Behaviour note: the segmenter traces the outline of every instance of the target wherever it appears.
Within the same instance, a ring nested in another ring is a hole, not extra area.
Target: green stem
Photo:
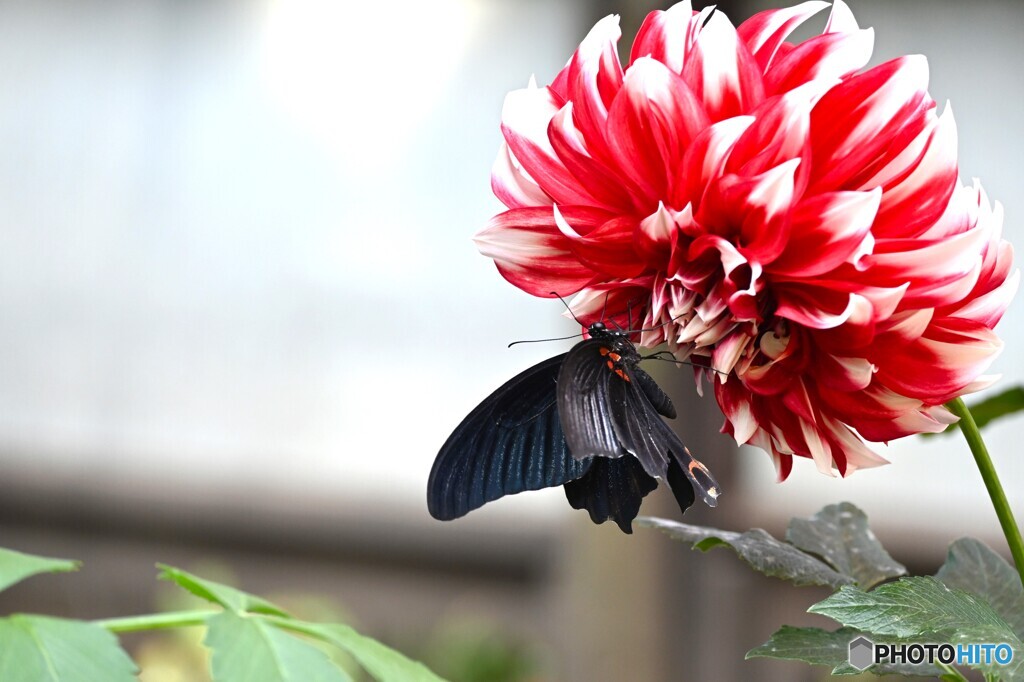
[[[1024,542],[1001,484],[979,430],[971,413],[961,398],[957,398],[945,405],[960,418],[959,425],[978,466],[1008,544],[1018,572],[1024,585]]]
[[[952,665],[944,664],[940,662],[935,665],[944,673],[940,679],[944,682],[969,682],[967,678],[955,668]]]
[[[154,614],[97,620],[91,622],[114,633],[196,626],[204,625],[209,617],[218,613],[217,611],[203,610],[196,610]]]
[[[263,616],[264,620],[273,624],[281,628],[316,638],[325,641],[329,641],[324,635],[317,625],[291,619],[267,614]]]

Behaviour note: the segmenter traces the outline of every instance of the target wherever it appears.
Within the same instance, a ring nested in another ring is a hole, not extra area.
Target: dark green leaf
[[[793,518],[786,532],[786,540],[802,550],[822,558],[840,573],[850,577],[863,589],[868,589],[890,578],[906,574],[906,568],[894,560],[886,551],[868,527],[866,515],[854,505],[845,502],[838,505],[829,505],[809,519]]]
[[[409,659],[399,652],[386,646],[375,640],[360,634],[347,625],[337,624],[307,624],[303,630],[317,635],[346,651],[379,682],[445,682],[421,663]]]
[[[803,628],[784,626],[764,644],[747,653],[746,658],[762,657],[806,662],[813,665],[825,665],[832,669],[833,675],[850,675],[868,672],[878,675],[889,674],[931,676],[940,675],[938,668],[925,664],[916,665],[906,664],[882,664],[871,666],[865,671],[859,670],[848,663],[850,641],[866,634],[853,628],[841,628],[835,631],[828,631],[817,628]],[[908,641],[869,635],[869,639],[876,643],[891,643]]]
[[[4,590],[14,584],[34,575],[49,572],[65,572],[77,570],[81,562],[71,560],[50,558],[27,554],[8,549],[0,548],[0,591]]]
[[[948,588],[934,577],[921,577],[903,578],[897,582],[883,585],[870,592],[847,586],[812,607],[808,611],[830,617],[844,625],[877,634],[884,634],[899,637],[912,637],[928,633],[938,633],[963,630],[970,627],[1004,631],[1008,636],[1016,637],[1007,623],[985,602],[965,592]]]
[[[982,427],[999,418],[1020,411],[1024,410],[1024,387],[1019,386],[1008,389],[998,394],[985,399],[968,407],[978,427]]]
[[[288,617],[287,613],[266,600],[221,583],[204,579],[182,570],[169,566],[158,564],[162,571],[159,577],[172,581],[197,596],[220,605],[226,609],[239,613],[261,613]]]
[[[947,586],[963,590],[984,600],[1009,624],[1020,638],[1024,639],[1024,587],[1017,572],[1008,562],[980,541],[972,538],[962,538],[951,544],[946,562],[935,576]]]
[[[1024,387],[1016,386],[969,406],[970,411],[978,427],[980,428],[1002,417],[1024,410]],[[954,432],[955,428],[948,428],[939,433],[944,434]],[[940,434],[926,433],[921,436],[932,436]]]
[[[779,541],[760,528],[740,533],[684,524],[668,520],[641,516],[637,521],[638,525],[659,529],[676,539],[692,543],[695,548],[705,551],[713,547],[726,545],[734,549],[739,556],[756,570],[770,576],[788,580],[797,585],[825,585],[835,589],[853,582],[852,578],[840,574],[818,559],[786,543]]]
[[[259,616],[248,616],[226,611],[208,619],[208,631],[204,643],[212,652],[212,674],[214,682],[351,682],[351,678],[330,660],[324,651],[297,636],[283,631]]]
[[[102,628],[84,622],[40,616],[18,614],[0,621],[0,679],[4,682],[135,682],[136,665],[120,647],[116,637]]]
[[[816,665],[826,665],[833,668],[848,660],[848,644],[862,633],[854,628],[842,628],[833,632],[817,628],[800,628],[786,625],[776,632],[762,645],[753,649],[746,654],[746,658],[763,657],[790,660],[797,660]]]
[[[933,577],[913,577],[880,586],[869,593],[847,585],[823,601],[811,607],[810,612],[828,616],[845,626],[860,629],[868,633],[906,638],[924,637],[934,643],[1007,643],[1017,652],[1024,651],[1024,645],[1007,622],[986,602],[964,591],[949,588]],[[1024,665],[1019,655],[1008,667],[975,665],[984,671],[997,673],[1007,680],[1021,679]]]

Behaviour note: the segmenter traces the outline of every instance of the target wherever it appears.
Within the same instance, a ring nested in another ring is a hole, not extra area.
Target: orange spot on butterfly
[[[608,360],[607,363],[608,368],[610,369],[614,369],[614,363],[610,360]]]
[[[621,360],[621,356],[617,353],[611,352],[610,351],[609,356],[613,361],[617,363]]]
[[[610,354],[612,352],[606,347],[602,347],[598,350],[601,356],[606,356]]]

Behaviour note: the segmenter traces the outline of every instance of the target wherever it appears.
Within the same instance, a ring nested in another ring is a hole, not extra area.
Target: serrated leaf
[[[960,538],[950,545],[946,562],[935,576],[948,587],[960,589],[983,599],[1006,621],[1020,638],[1024,640],[1024,587],[1017,572],[1005,559],[981,542],[973,538]]]
[[[969,406],[969,409],[976,424],[980,429],[993,421],[1020,411],[1024,410],[1024,387],[1016,386]],[[930,437],[942,434],[952,433],[958,430],[955,426],[936,433],[928,433],[920,434],[921,436]]]
[[[759,657],[800,661],[814,665],[825,665],[832,669],[832,675],[853,675],[868,672],[877,675],[893,674],[906,675],[936,676],[941,673],[936,667],[925,664],[875,664],[862,672],[848,663],[850,642],[865,634],[857,629],[844,627],[834,631],[820,629],[783,626],[764,644],[748,652],[746,658]],[[874,636],[874,643],[892,643],[909,641]]]
[[[174,582],[194,595],[220,605],[226,609],[239,613],[260,613],[288,617],[287,613],[268,601],[230,586],[201,578],[184,570],[161,564],[157,565],[162,571],[158,577]]]
[[[746,658],[763,657],[790,660],[797,660],[816,665],[824,665],[835,667],[843,662],[847,661],[849,642],[862,634],[854,628],[842,628],[832,632],[817,628],[796,627],[784,625],[762,645],[751,650],[746,654]]]
[[[27,578],[41,573],[68,572],[78,570],[80,562],[71,560],[51,558],[22,553],[14,550],[0,548],[0,592]]]
[[[0,677],[3,682],[135,682],[137,669],[129,656],[123,651],[114,635],[102,628],[85,622],[33,615],[18,614],[0,620]]]
[[[695,548],[705,551],[715,546],[725,545],[730,547],[746,562],[756,570],[766,575],[790,581],[797,585],[825,585],[835,589],[853,582],[852,578],[840,574],[819,559],[773,537],[762,529],[754,529],[740,533],[690,525],[664,519],[648,517],[638,517],[637,525],[659,529],[676,539],[692,543]]]
[[[408,658],[401,653],[373,639],[360,634],[350,627],[342,624],[305,624],[304,630],[314,634],[346,651],[368,672],[379,682],[445,682],[422,664]]]
[[[842,574],[850,577],[863,589],[868,589],[890,578],[907,574],[906,568],[891,557],[868,527],[866,514],[852,504],[845,502],[836,505],[828,505],[809,519],[797,518],[792,519],[786,533],[786,540],[802,550],[820,557]]]
[[[325,652],[312,644],[277,627],[261,617],[241,615],[230,611],[226,611],[207,620],[208,631],[203,643],[212,651],[211,665],[213,682],[351,682],[351,678],[340,668],[332,662]]]
[[[1007,643],[1017,652],[1024,651],[1024,644],[1005,620],[986,602],[969,593],[948,587],[934,577],[901,578],[898,582],[883,585],[870,592],[847,586],[823,601],[811,607],[808,611],[830,617],[845,626],[860,629],[873,634],[909,638],[926,636],[929,641],[940,643]],[[1005,680],[1021,679],[1024,666],[1019,656],[1007,667],[976,665],[978,669],[999,674]]]

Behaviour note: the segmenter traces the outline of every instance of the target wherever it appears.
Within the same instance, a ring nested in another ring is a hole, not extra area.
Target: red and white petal
[[[824,416],[819,418],[818,424],[828,435],[845,457],[845,469],[842,473],[846,476],[859,469],[881,466],[890,463],[886,459],[880,456],[865,445],[863,441],[846,426],[837,420]]]
[[[714,12],[699,32],[693,49],[688,56],[682,75],[693,91],[702,102],[711,121],[717,121],[749,112],[764,99],[764,86],[760,69],[754,58],[740,40],[733,26],[722,12]]]
[[[569,247],[583,265],[609,278],[624,279],[635,277],[644,272],[648,267],[646,261],[637,254],[633,247],[633,239],[638,224],[631,216],[616,216],[595,227],[587,225],[588,233],[583,237],[566,219],[555,205],[554,210],[555,224],[568,241]]]
[[[780,45],[784,42],[791,32],[812,16],[828,7],[828,3],[817,0],[810,0],[790,8],[764,11],[754,15],[742,23],[737,29],[738,35],[757,62],[763,73],[767,70]]]
[[[750,334],[740,330],[736,330],[725,336],[716,346],[712,354],[711,366],[723,380],[731,373],[754,339]]]
[[[812,371],[816,384],[828,387],[834,390],[851,392],[863,390],[871,383],[876,369],[875,365],[866,358],[837,356],[829,353],[818,353],[812,367]]]
[[[848,293],[821,287],[784,283],[773,288],[777,301],[776,315],[812,329],[828,329],[837,327],[847,321],[854,312],[856,303],[854,296]]]
[[[927,95],[928,75],[927,63],[922,56],[909,56],[893,60],[851,77],[833,88],[820,99],[812,114],[811,133],[814,174],[808,191],[814,193],[832,190],[859,189],[920,133],[928,124],[928,115],[934,107],[934,101]]]
[[[658,210],[640,221],[634,235],[634,244],[637,252],[658,269],[663,269],[667,267],[674,244],[678,241],[677,236],[678,228],[675,217],[676,212],[666,208],[663,203],[659,202]]]
[[[872,28],[848,33],[827,33],[804,42],[787,51],[784,56],[780,56],[765,74],[764,79],[766,93],[770,95],[782,93],[806,85],[815,85],[823,92],[841,80],[863,68],[868,62],[873,51],[874,33]]]
[[[789,277],[812,277],[824,274],[846,262],[856,263],[864,254],[864,243],[874,244],[871,231],[882,196],[881,189],[869,192],[833,192],[810,197],[799,204],[793,213],[787,249],[765,269],[771,272]]]
[[[712,181],[720,176],[735,144],[745,130],[757,120],[752,116],[738,116],[713,124],[700,133],[692,142],[687,150],[678,174],[672,185],[670,200],[672,206],[679,207],[689,204],[699,206]]]
[[[970,382],[983,373],[1002,348],[1002,342],[989,328],[974,322],[957,318],[935,320],[916,342],[902,346],[890,345],[884,360],[878,359],[878,380],[901,394],[935,403],[944,402],[958,395]]]
[[[589,142],[591,155],[603,157],[605,147],[604,130],[611,104],[622,84],[623,77],[621,65],[618,58],[617,43],[621,35],[618,15],[610,15],[599,21],[583,40],[571,59],[566,84],[569,97],[574,104],[575,123]]]
[[[799,158],[806,159],[802,173],[809,172],[809,141],[810,113],[820,94],[815,87],[804,87],[765,101],[753,112],[756,122],[748,127],[736,141],[725,168],[729,172],[745,176],[757,175],[792,159]],[[797,195],[802,194],[802,188],[807,185],[804,180],[797,183]]]
[[[800,417],[799,422],[801,433],[806,444],[810,455],[820,473],[830,477],[835,477],[835,462],[832,448],[827,439],[823,437],[815,424]]]
[[[630,212],[634,206],[633,196],[639,193],[639,189],[629,176],[619,173],[615,167],[593,157],[588,150],[587,142],[573,122],[573,102],[568,102],[551,118],[547,133],[553,150],[557,157],[581,187],[585,187],[594,198],[594,205],[611,210]]]
[[[709,193],[696,216],[698,222],[736,242],[737,248],[747,260],[760,263],[770,263],[780,255],[785,247],[789,236],[789,216],[795,200],[796,183],[795,176],[802,159],[791,159],[754,177],[725,176],[718,184],[715,192]]]
[[[514,285],[536,296],[549,297],[552,290],[566,296],[577,291],[591,282],[596,276],[595,272],[581,263],[571,247],[570,241],[557,229],[552,207],[512,209],[494,217],[473,240],[482,254],[493,259],[502,275]],[[578,223],[589,222],[594,228],[609,218],[608,214],[602,211],[572,207],[564,211]]]
[[[520,166],[543,191],[558,204],[591,205],[596,203],[593,197],[564,166],[556,154],[548,138],[548,125],[559,108],[556,97],[549,88],[528,88],[512,91],[506,97],[502,114],[502,133],[512,153]]]
[[[1018,270],[1002,281],[1000,285],[984,294],[970,298],[969,302],[953,311],[954,316],[968,319],[992,328],[999,322],[1018,290],[1022,273]]]
[[[867,266],[864,271],[867,281],[882,286],[893,285],[904,282],[911,283],[906,296],[924,295],[935,287],[973,276],[972,288],[980,272],[981,251],[989,236],[988,231],[981,226],[943,240],[880,239],[875,243],[875,252],[863,259]],[[954,302],[960,298],[954,298],[937,304]]]
[[[710,123],[700,103],[682,78],[654,59],[643,57],[632,64],[626,74],[623,85],[609,111],[607,127],[609,149],[618,166],[630,169],[631,175],[641,187],[652,210],[667,193],[669,179],[674,177],[685,152],[693,139]]]
[[[649,13],[645,19],[634,40],[631,51],[630,62],[634,62],[643,57],[651,57],[663,63],[676,74],[681,73],[689,45],[692,20],[695,14],[690,0],[684,0],[664,11],[658,10]]]
[[[859,26],[852,12],[847,4],[844,0],[834,0],[829,18],[824,33],[850,33],[859,30]]]
[[[654,280],[647,276],[634,279],[621,281],[606,281],[580,290],[569,304],[571,311],[565,313],[566,318],[574,316],[585,325],[600,321],[613,328],[617,325],[620,329],[631,329],[645,316],[647,298]]]
[[[745,444],[753,438],[759,427],[753,412],[748,393],[739,380],[731,378],[723,382],[714,382],[715,397],[731,427],[731,432],[738,445]]]
[[[498,199],[509,208],[551,205],[553,201],[522,168],[512,154],[506,142],[502,142],[492,169],[491,184],[492,190]]]
[[[951,109],[948,105],[945,111],[930,131],[923,155],[902,169],[892,163],[887,164],[880,175],[865,183],[865,189],[883,184],[884,192],[874,232],[877,237],[917,237],[937,221],[944,211],[956,186],[958,173],[957,142],[957,132]]]

